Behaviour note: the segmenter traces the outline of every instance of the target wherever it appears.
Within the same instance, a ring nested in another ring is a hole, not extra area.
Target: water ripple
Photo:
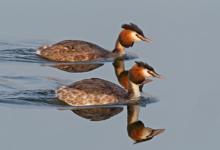
[[[35,53],[36,51],[36,49],[32,48],[17,48],[13,49],[4,49],[0,50],[0,62],[19,62],[32,63],[36,63],[49,65],[53,65],[59,63],[59,62],[57,62],[49,61],[40,57]],[[63,64],[79,64],[90,63],[88,64],[95,63],[100,63],[113,62],[115,58],[110,58],[106,59],[104,58],[97,61],[93,61],[79,62],[61,62]],[[125,60],[129,60],[138,58],[138,56],[136,54],[132,53],[127,53],[124,57]]]

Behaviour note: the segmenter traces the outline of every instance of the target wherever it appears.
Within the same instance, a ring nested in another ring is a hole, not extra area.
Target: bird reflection
[[[75,64],[61,63],[58,63],[54,64],[48,66],[53,67],[66,72],[75,73],[88,72],[96,69],[104,65],[105,64],[99,63],[79,63]]]
[[[140,120],[139,119],[140,105],[136,104],[128,104],[127,107],[127,132],[129,137],[133,140],[134,140],[134,144],[151,140],[152,139],[156,136],[164,132],[166,130],[164,129],[156,129],[149,127],[145,127],[144,123]],[[83,118],[87,119],[91,121],[102,121],[110,118],[116,115],[117,115],[123,111],[123,107],[94,107],[92,108],[75,109],[71,111]]]
[[[63,71],[71,73],[77,73],[88,72],[96,69],[104,65],[104,64],[107,60],[104,62],[91,62],[93,61],[89,62],[54,62],[51,64],[45,64],[42,66],[46,66],[56,68]],[[125,54],[127,55],[119,56],[115,57],[109,60],[108,61],[111,61],[117,62],[117,60],[123,60],[123,64],[125,60],[129,60],[137,58],[138,57],[134,54]],[[128,74],[128,71],[127,72]]]
[[[139,119],[140,106],[138,105],[128,105],[127,108],[127,128],[128,136],[135,141],[135,144],[138,143],[150,140],[155,136],[156,136],[164,132],[166,130],[164,129],[154,129],[149,127],[145,127],[144,123],[140,120]]]
[[[110,118],[122,112],[123,111],[123,107],[95,107],[91,108],[77,109],[72,110],[72,112],[83,118],[88,119],[91,121],[102,121]]]

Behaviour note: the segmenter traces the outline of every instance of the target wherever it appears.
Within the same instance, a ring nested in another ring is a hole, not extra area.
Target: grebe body
[[[76,106],[97,105],[101,105],[118,103],[126,101],[128,99],[127,94],[127,92],[122,88],[116,84],[113,83],[106,80],[101,79],[97,78],[93,78],[89,79],[85,79],[80,81],[78,81],[68,86],[64,86],[60,88],[56,91],[58,99],[62,101],[63,101],[69,105]]]
[[[111,55],[112,53],[97,45],[89,42],[77,40],[65,40],[50,46],[43,46],[38,49],[37,54],[47,59],[55,61],[60,61],[64,62],[69,61],[82,61],[97,60],[101,58],[106,58],[111,57]]]

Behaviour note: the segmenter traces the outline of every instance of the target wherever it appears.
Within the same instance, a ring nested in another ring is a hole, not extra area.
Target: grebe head
[[[162,78],[162,76],[155,71],[153,67],[152,68],[149,64],[139,61],[135,61],[135,62],[137,66],[138,67],[142,69],[143,70],[143,74],[145,77],[149,77]]]
[[[134,42],[144,41],[146,42],[150,42],[150,39],[146,37],[145,36],[142,30],[136,25],[132,23],[128,24],[123,24],[121,27],[124,29],[120,32],[119,37],[119,39],[118,39],[121,45],[127,48],[133,46]]]
[[[162,76],[155,71],[153,67],[152,67],[146,63],[139,61],[135,61],[136,64],[129,70],[129,78],[133,83],[138,84],[142,84],[148,81],[150,82],[152,77],[158,78],[162,78]]]
[[[160,77],[162,76],[155,72],[155,71],[151,66],[143,62],[134,62],[136,63],[128,72],[128,91],[129,98],[137,98],[141,96],[140,92],[142,91],[143,85],[147,83],[152,81],[151,78],[151,77],[162,78]]]
[[[137,121],[133,123],[128,125],[127,128],[129,137],[133,139],[135,141],[134,145],[135,144],[146,141],[151,140],[153,137],[158,135],[164,132],[166,130],[164,129],[154,129],[147,127],[145,127],[143,122],[141,121]]]

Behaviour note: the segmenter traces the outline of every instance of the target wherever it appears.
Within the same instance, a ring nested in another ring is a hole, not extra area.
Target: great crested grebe
[[[139,90],[142,92],[143,85],[152,81],[153,81],[152,79],[148,78],[147,79],[143,76],[139,74],[142,74],[142,69],[143,67],[148,69],[149,74],[151,74],[151,76],[159,78],[163,78],[162,76],[155,72],[154,68],[147,64],[142,62],[137,62],[136,60],[136,66],[131,69],[132,72],[135,72],[138,74],[134,77],[135,76],[132,76],[134,73],[131,74],[131,79],[132,78],[135,78],[134,82],[137,84],[139,84]],[[126,89],[128,89],[129,84],[128,70],[125,70],[124,59],[122,58],[117,58],[114,62],[113,64],[115,72],[117,78],[119,83]]]
[[[128,24],[124,24],[121,26],[123,29],[120,33],[116,42],[114,50],[111,52],[95,44],[89,42],[78,40],[65,40],[57,43],[50,46],[45,46],[39,47],[36,53],[40,56],[49,60],[56,61],[69,61],[73,62],[78,61],[86,61],[97,60],[114,56],[122,55],[125,54],[125,48],[128,48],[133,46],[134,42],[143,41],[149,42],[150,40],[149,38],[145,37],[145,36],[142,30],[136,25],[132,23]]]
[[[155,129],[147,127],[145,127],[143,122],[139,120],[138,121],[139,116],[140,106],[138,105],[128,105],[127,108],[127,129],[129,137],[133,139],[135,142],[135,144],[141,142],[147,141],[152,139],[153,137],[158,135],[164,132],[166,130],[164,129]]]
[[[142,62],[136,62],[136,64],[130,69],[128,74],[129,78],[129,82],[128,91],[123,88],[122,88],[116,84],[113,83],[102,79],[96,78],[86,79],[79,81],[76,82],[68,86],[64,86],[56,90],[56,94],[58,99],[70,105],[75,106],[96,105],[112,104],[119,103],[123,103],[130,100],[131,99],[140,97],[139,85],[147,79],[151,77],[159,77],[160,75],[148,69],[148,65]]]

